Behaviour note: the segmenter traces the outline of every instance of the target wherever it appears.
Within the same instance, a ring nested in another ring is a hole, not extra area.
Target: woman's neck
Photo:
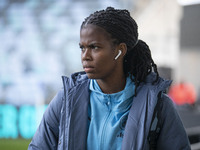
[[[120,76],[118,76],[111,78],[113,79],[106,80],[98,79],[96,80],[103,93],[108,94],[116,93],[122,91],[125,87],[126,83],[126,79],[124,75]]]

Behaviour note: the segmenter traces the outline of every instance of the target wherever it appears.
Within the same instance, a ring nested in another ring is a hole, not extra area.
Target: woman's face
[[[114,59],[118,52],[117,46],[114,46],[114,45],[110,36],[104,29],[95,25],[90,25],[90,24],[85,27],[82,28],[80,32],[80,47],[82,51],[81,55],[82,63],[84,70],[87,74],[89,78],[94,79],[101,79],[105,80],[111,78],[116,75],[119,71],[119,66],[116,60]]]

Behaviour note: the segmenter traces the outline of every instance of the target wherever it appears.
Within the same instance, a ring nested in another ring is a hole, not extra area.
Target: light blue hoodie
[[[129,77],[126,80],[126,84],[125,89],[117,93],[109,94],[104,94],[101,90],[96,80],[92,80],[90,81],[90,85],[89,87],[91,91],[90,96],[90,102],[89,115],[91,119],[89,122],[89,127],[87,141],[87,150],[120,150],[124,133],[124,130],[127,118],[130,108],[132,104],[134,94],[135,86],[134,84]]]

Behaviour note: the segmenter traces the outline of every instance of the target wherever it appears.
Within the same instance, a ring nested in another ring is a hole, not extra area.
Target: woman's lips
[[[87,73],[90,73],[94,71],[94,67],[84,67],[84,71]]]

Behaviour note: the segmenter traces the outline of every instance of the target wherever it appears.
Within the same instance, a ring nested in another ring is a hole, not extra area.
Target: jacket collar
[[[70,77],[72,78],[63,77],[63,81],[65,89],[66,101],[66,113],[67,117],[65,118],[70,119],[66,122],[65,131],[65,137],[66,143],[65,147],[68,147],[68,149],[73,150],[86,149],[87,138],[88,114],[89,94],[89,82],[90,80],[84,75],[77,74],[77,75]]]
[[[152,82],[156,77],[154,73],[149,74],[147,77],[146,83],[142,83],[137,89],[137,96],[133,98],[133,103],[129,113],[125,129],[122,145],[122,150],[129,150],[133,149],[135,150],[144,149],[144,148],[147,143],[147,138],[151,121],[153,114],[154,109],[157,102],[157,96],[160,91],[164,91],[166,88],[170,86],[171,82],[170,80],[165,80],[161,78],[159,78],[157,82],[153,85]]]

